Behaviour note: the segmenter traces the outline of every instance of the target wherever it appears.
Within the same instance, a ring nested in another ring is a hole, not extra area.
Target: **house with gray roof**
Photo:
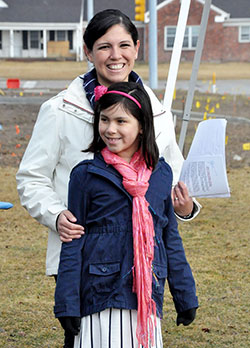
[[[60,56],[67,57],[77,57],[78,60],[83,58],[82,47],[83,43],[82,39],[83,31],[83,0],[11,0],[1,0],[0,5],[0,57],[7,58],[51,58]]]
[[[0,0],[0,58],[36,58],[41,59],[58,58],[83,60],[83,33],[87,23],[87,0]],[[250,11],[249,0],[212,0],[212,4],[209,17],[202,57],[202,61],[250,61]],[[182,0],[157,0],[158,35],[158,62],[168,62],[171,57],[179,13]],[[138,60],[148,61],[148,33],[149,13],[145,12],[145,22],[134,21],[135,11],[135,0],[126,1],[114,0],[93,0],[95,13],[108,8],[117,8],[129,16],[134,22],[138,29],[140,41],[141,42]],[[199,27],[205,0],[191,0],[181,59],[188,61],[193,60],[199,32]],[[146,10],[148,10],[148,0],[146,0]]]

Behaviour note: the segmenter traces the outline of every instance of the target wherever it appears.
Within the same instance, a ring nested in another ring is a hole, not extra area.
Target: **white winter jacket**
[[[17,187],[21,203],[36,220],[49,228],[48,242],[46,262],[46,275],[52,275],[57,274],[61,244],[58,232],[56,230],[56,220],[59,213],[67,208],[67,196],[69,176],[73,167],[82,160],[93,157],[92,153],[84,153],[80,151],[89,147],[93,134],[93,111],[85,95],[81,78],[77,77],[68,88],[46,102],[42,105],[29,143],[26,149],[17,174]],[[161,104],[150,88],[144,86],[150,97],[153,109],[156,138],[160,153],[170,165],[173,171],[174,183],[178,181],[183,159],[175,139],[175,132],[171,113],[166,113]]]

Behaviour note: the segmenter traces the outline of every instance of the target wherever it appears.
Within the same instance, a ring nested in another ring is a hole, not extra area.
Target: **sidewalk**
[[[20,80],[20,90],[24,91],[28,93],[36,92],[42,92],[44,93],[49,92],[55,92],[54,90],[59,91],[65,89],[69,85],[71,81],[69,80]],[[242,94],[250,97],[250,80],[245,80],[216,80],[216,93],[221,94],[227,94],[238,95]],[[212,88],[211,81],[197,81],[195,90],[196,90],[202,93],[212,93]],[[188,90],[189,85],[189,81],[179,80],[176,84],[176,90]],[[158,89],[163,89],[165,91],[166,81],[160,80],[158,82]],[[0,89],[6,90],[6,79],[0,79]],[[148,81],[144,82],[149,85]]]
[[[250,96],[250,80],[244,79],[241,80],[217,80],[216,83],[216,93],[223,95],[223,94],[242,95]],[[212,93],[212,86],[211,81],[204,81],[198,80],[196,83],[195,91],[196,90],[202,93]],[[176,85],[176,90],[182,90],[187,91],[189,86],[189,81],[187,80],[177,80]],[[166,85],[166,81],[159,81],[158,83],[158,87],[159,89],[163,89],[165,90]],[[148,80],[144,82],[148,85]]]

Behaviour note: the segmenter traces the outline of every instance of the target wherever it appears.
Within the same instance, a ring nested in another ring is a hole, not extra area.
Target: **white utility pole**
[[[88,22],[91,20],[94,15],[94,0],[87,0],[87,18]]]
[[[87,18],[88,22],[91,20],[94,15],[94,0],[87,0]],[[90,71],[92,69],[93,65],[92,63],[88,61],[88,71]]]
[[[83,27],[84,9],[84,1],[86,0],[82,0],[81,5],[81,10],[79,24],[77,30],[77,61],[83,61]]]
[[[150,0],[149,3],[149,13],[150,17],[149,28],[149,78],[149,84],[152,89],[157,89],[158,87],[158,55],[157,34],[157,1],[155,0]]]

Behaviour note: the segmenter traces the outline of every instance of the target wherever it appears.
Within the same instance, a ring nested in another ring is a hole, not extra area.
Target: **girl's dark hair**
[[[88,50],[92,51],[94,43],[97,40],[106,33],[108,29],[109,29],[113,26],[118,24],[123,26],[130,35],[135,45],[137,44],[138,36],[138,32],[135,26],[131,21],[128,16],[127,16],[119,10],[115,9],[106,9],[106,10],[99,12],[92,18],[88,24],[83,36],[84,41],[88,49]]]
[[[83,152],[88,151],[96,153],[102,150],[106,145],[101,138],[99,134],[99,122],[101,111],[117,104],[121,105],[125,111],[133,115],[139,122],[142,129],[141,140],[141,145],[142,153],[148,168],[150,167],[154,170],[159,158],[159,151],[156,143],[153,120],[153,115],[150,98],[142,85],[132,82],[121,82],[117,83],[113,83],[108,89],[108,91],[122,91],[134,97],[140,104],[141,108],[132,100],[125,96],[113,93],[104,94],[96,103],[94,111],[94,135],[93,140],[88,149]]]

